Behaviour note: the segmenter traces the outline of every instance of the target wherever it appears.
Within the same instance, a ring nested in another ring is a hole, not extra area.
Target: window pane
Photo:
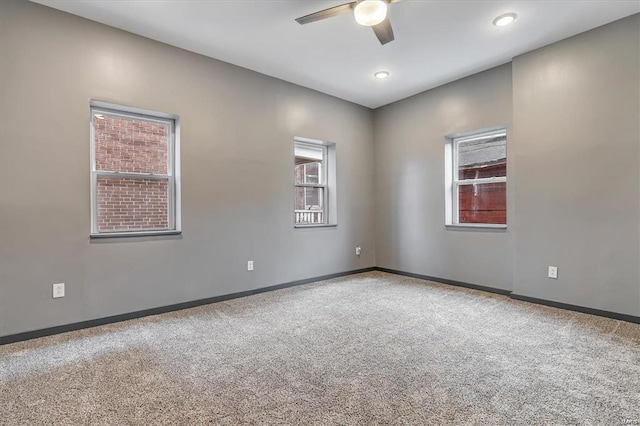
[[[496,137],[462,142],[458,142],[458,179],[463,180],[506,176],[506,135]]]
[[[160,123],[139,118],[125,117],[98,112],[94,112],[95,162],[96,170],[104,171],[132,172],[162,174],[167,174],[168,156],[168,143],[170,131],[168,123]]]
[[[295,189],[295,212],[296,224],[307,224],[324,223],[324,195],[323,188],[297,187]]]
[[[506,224],[506,182],[494,183],[463,185],[458,185],[458,193],[459,223],[501,224]]]
[[[299,144],[295,144],[295,184],[323,184],[322,179],[322,163],[324,159],[324,151],[323,147],[316,147]]]
[[[98,176],[97,181],[97,228],[99,232],[133,231],[138,230],[165,230],[169,228],[168,201],[168,180],[109,177]]]
[[[310,162],[295,166],[295,184],[322,184],[322,164],[318,162]]]

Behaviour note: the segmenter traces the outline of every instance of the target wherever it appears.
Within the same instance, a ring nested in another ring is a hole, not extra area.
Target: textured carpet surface
[[[436,425],[457,424],[476,425],[640,425],[640,325],[519,302],[506,297],[377,272],[371,272],[170,313],[0,347],[0,425],[201,424],[271,424],[358,425],[381,424]]]

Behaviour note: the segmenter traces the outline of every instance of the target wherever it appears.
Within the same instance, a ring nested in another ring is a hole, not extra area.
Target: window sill
[[[123,238],[136,237],[162,236],[169,235],[181,235],[183,231],[172,230],[167,231],[154,231],[132,232],[116,232],[110,233],[90,234],[90,238],[93,239]]]
[[[507,225],[501,224],[444,224],[447,229],[451,228],[452,229],[462,228],[463,229],[467,228],[468,229],[499,229],[497,230],[503,229],[507,229]]]
[[[333,228],[337,227],[337,224],[311,224],[307,225],[294,225],[294,228],[297,229],[316,228]]]

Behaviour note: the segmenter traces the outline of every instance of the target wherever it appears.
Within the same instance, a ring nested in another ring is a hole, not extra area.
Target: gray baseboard
[[[262,288],[202,299],[149,309],[100,318],[52,327],[24,332],[0,337],[0,345],[7,344],[98,326],[154,315],[191,308],[290,287],[307,284],[323,280],[341,277],[365,272],[378,271],[456,286],[508,296],[514,299],[547,306],[589,314],[633,323],[640,324],[640,317],[552,301],[514,294],[508,290],[500,289],[469,283],[435,277],[380,267],[371,267],[361,269],[315,277],[276,285]]]
[[[374,271],[375,267],[367,268],[326,275],[271,286],[262,288],[202,299],[175,304],[95,319],[24,332],[4,336],[0,336],[0,345],[8,344],[67,332],[139,318],[154,315],[181,310],[262,293],[295,286],[307,284],[318,281],[356,274],[366,272]]]
[[[508,296],[513,299],[552,307],[594,315],[638,324],[640,324],[640,317],[636,316],[574,305],[541,299],[515,294],[508,290],[494,288],[463,282],[435,277],[379,267],[374,268],[379,271],[405,276],[436,282],[456,286],[489,292]]]
[[[575,305],[541,299],[511,293],[510,296],[512,299],[519,300],[542,305],[573,311],[599,316],[633,323],[640,324],[640,317],[636,316],[591,308]]]
[[[419,274],[402,271],[387,268],[375,267],[376,270],[383,272],[415,278],[461,287],[483,291],[503,295],[510,295],[511,291],[507,290],[484,286],[453,280],[435,277]]]

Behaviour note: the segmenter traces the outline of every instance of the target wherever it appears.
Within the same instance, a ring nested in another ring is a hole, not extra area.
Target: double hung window
[[[91,111],[91,146],[92,236],[118,236],[180,232],[178,154],[176,131],[176,119],[168,115],[156,115],[134,112],[129,108],[92,102]]]
[[[295,158],[294,173],[295,177],[294,200],[295,225],[327,224],[328,187],[327,182],[327,146],[305,142],[294,141]]]
[[[506,191],[507,183],[507,165],[506,146],[507,138],[506,129],[502,129],[450,138],[448,149],[451,155],[447,155],[449,163],[447,173],[448,186],[450,205],[447,213],[449,225],[507,225],[507,215]]]

